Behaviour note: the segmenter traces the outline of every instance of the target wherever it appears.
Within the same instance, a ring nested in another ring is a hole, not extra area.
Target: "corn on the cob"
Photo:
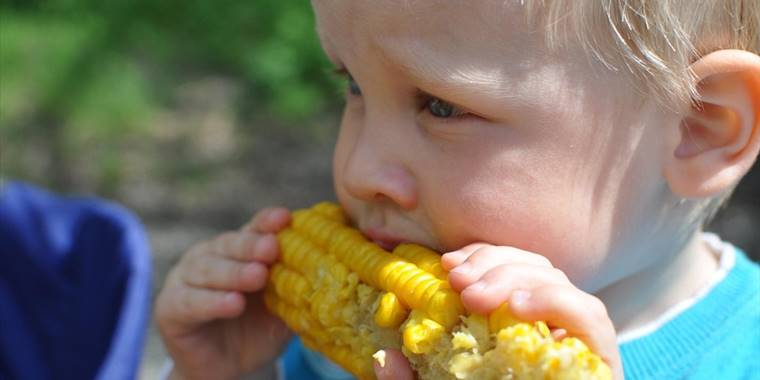
[[[382,348],[400,348],[422,379],[611,379],[610,368],[575,337],[555,342],[544,322],[526,323],[512,318],[506,303],[488,316],[466,315],[458,294],[448,287],[447,274],[440,265],[440,255],[426,248],[411,244],[400,244],[391,254],[366,240],[359,232],[349,227],[339,206],[325,202],[311,208],[294,212],[292,226],[278,234],[282,260],[273,266],[265,295],[267,307],[283,319],[302,339],[308,347],[319,351],[361,379],[373,379],[372,360],[384,358],[376,352]]]

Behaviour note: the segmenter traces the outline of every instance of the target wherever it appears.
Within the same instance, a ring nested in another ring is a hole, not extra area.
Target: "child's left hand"
[[[462,302],[470,312],[488,314],[507,301],[513,315],[519,319],[529,321],[544,320],[551,327],[558,327],[551,332],[557,340],[569,335],[576,337],[585,343],[611,367],[614,379],[623,379],[623,371],[616,340],[616,332],[604,305],[598,298],[575,287],[563,272],[553,267],[545,257],[515,248],[477,243],[469,245],[459,250],[442,255],[442,266],[449,271],[449,281],[453,289],[461,293]],[[380,380],[395,378],[413,378],[409,365],[403,360],[387,361],[386,368],[381,369],[376,364],[376,372]]]

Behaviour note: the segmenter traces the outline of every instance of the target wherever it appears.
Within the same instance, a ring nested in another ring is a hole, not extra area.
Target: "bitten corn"
[[[378,350],[385,348],[400,348],[422,379],[612,379],[609,367],[577,338],[553,339],[544,322],[524,323],[512,317],[505,303],[488,316],[466,315],[458,294],[448,287],[447,274],[440,265],[440,255],[426,248],[412,244],[401,244],[391,253],[366,240],[358,231],[349,227],[339,206],[325,202],[308,209],[294,212],[292,226],[278,234],[282,260],[273,266],[265,295],[265,302],[270,310],[281,317],[302,339],[307,346],[321,352],[360,379],[375,379],[372,367],[373,358],[385,358]]]

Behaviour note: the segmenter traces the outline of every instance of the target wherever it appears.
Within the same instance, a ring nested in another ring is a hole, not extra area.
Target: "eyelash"
[[[449,122],[474,117],[474,115],[444,100],[421,91],[417,96],[417,102],[421,105],[420,107],[432,117],[440,121]],[[361,91],[351,75],[346,69],[341,67],[334,70],[335,74],[347,79],[347,91],[350,96],[361,96]],[[431,106],[446,106],[451,108],[451,114],[448,116],[439,116],[434,114],[431,110]]]

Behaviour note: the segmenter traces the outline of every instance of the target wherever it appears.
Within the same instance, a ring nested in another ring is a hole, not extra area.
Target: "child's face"
[[[530,33],[519,5],[480,1],[472,2],[362,1],[314,0],[322,46],[336,66],[346,68],[357,86],[349,90],[334,157],[334,180],[338,198],[365,234],[388,246],[401,240],[419,242],[442,251],[457,249],[472,241],[517,247],[544,255],[581,287],[593,292],[634,269],[627,256],[636,242],[657,228],[646,221],[659,219],[658,207],[667,189],[659,174],[659,161],[663,152],[662,133],[649,126],[659,114],[647,106],[634,109],[635,99],[624,78],[593,66],[579,48],[568,46],[562,52],[549,52],[540,33]],[[637,257],[636,263],[647,262],[646,257]]]

